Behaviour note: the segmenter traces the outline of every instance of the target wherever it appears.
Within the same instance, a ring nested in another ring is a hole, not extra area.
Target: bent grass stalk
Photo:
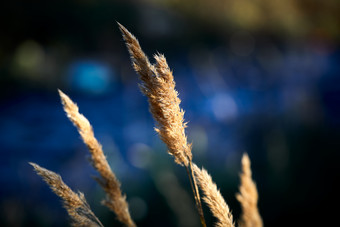
[[[71,221],[72,226],[103,227],[103,226],[99,220],[94,214],[91,210],[83,194],[84,193],[79,192],[78,194],[72,191],[62,180],[61,176],[52,171],[46,169],[34,163],[28,163],[32,165],[37,174],[41,176],[45,182],[49,185],[53,192],[63,200],[63,204],[68,213],[70,217],[72,222]]]
[[[118,220],[127,226],[132,227],[136,226],[132,220],[128,208],[128,204],[126,201],[126,196],[122,194],[120,187],[120,183],[111,169],[109,165],[103,152],[102,147],[97,140],[94,135],[92,127],[89,121],[81,114],[79,112],[78,106],[65,94],[62,91],[58,90],[64,109],[67,114],[67,116],[70,120],[76,127],[84,142],[88,148],[91,155],[91,163],[100,175],[100,177],[96,178],[97,181],[101,186],[105,192],[107,197],[102,203],[106,206],[116,214]]]

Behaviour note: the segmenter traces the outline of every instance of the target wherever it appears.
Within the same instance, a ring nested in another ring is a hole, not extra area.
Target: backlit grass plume
[[[78,194],[72,191],[62,180],[61,176],[34,163],[28,163],[33,166],[36,173],[42,177],[45,182],[49,185],[53,192],[57,195],[63,200],[63,204],[68,213],[70,217],[72,222],[71,221],[72,226],[83,227],[100,227],[104,226],[101,223],[91,210],[83,194],[80,191]]]
[[[186,123],[184,121],[184,112],[179,106],[181,101],[178,97],[178,93],[175,89],[175,84],[172,73],[167,64],[165,57],[160,54],[156,54],[154,57],[156,61],[155,65],[151,64],[141,48],[138,41],[125,27],[118,23],[127,47],[130,54],[133,66],[135,70],[139,75],[141,80],[140,87],[141,91],[148,97],[150,111],[157,123],[156,126],[156,130],[159,134],[161,139],[167,146],[170,154],[174,156],[176,163],[187,166],[192,159],[191,144],[188,144],[186,135],[185,134]]]
[[[178,93],[175,89],[175,81],[164,56],[160,54],[156,54],[154,57],[156,62],[154,65],[151,64],[141,48],[138,41],[125,27],[118,23],[130,55],[133,66],[135,70],[139,75],[141,80],[140,89],[148,98],[150,112],[151,112],[156,122],[156,131],[159,135],[162,141],[167,145],[169,154],[170,154],[175,158],[175,162],[186,167],[186,169],[190,182],[201,221],[202,225],[206,226],[198,189],[192,169],[192,159],[191,144],[188,144],[185,132],[186,124],[184,121],[184,112],[179,106],[181,101],[178,97]]]
[[[193,167],[195,175],[197,179],[198,184],[204,195],[203,199],[210,209],[213,215],[216,217],[217,221],[215,227],[234,227],[233,217],[227,204],[221,194],[216,185],[213,181],[211,177],[205,169],[201,169],[194,164]]]
[[[193,162],[192,148],[185,133],[186,124],[184,120],[184,112],[180,107],[181,101],[175,88],[174,78],[164,55],[158,53],[154,55],[155,63],[151,64],[148,58],[142,50],[138,41],[125,27],[118,23],[130,55],[133,67],[140,77],[140,90],[147,97],[150,111],[156,122],[156,131],[163,142],[167,145],[168,153],[174,157],[174,161],[186,169],[202,226],[206,226],[199,190],[204,194],[203,199],[216,219],[216,227],[235,227],[230,209],[207,171],[198,167]],[[90,162],[99,174],[97,180],[105,192],[106,198],[102,203],[115,213],[118,219],[124,226],[135,227],[136,225],[131,218],[125,196],[120,189],[120,183],[111,169],[103,152],[101,144],[96,139],[90,122],[80,113],[77,105],[66,95],[62,91],[58,90],[66,115],[76,127],[82,139],[88,148],[91,155]],[[90,209],[83,195],[75,193],[63,182],[60,176],[33,163],[30,163],[38,174],[42,177],[56,194],[62,198],[64,205],[70,216],[74,226],[103,226]],[[242,207],[242,213],[239,223],[240,227],[262,227],[263,225],[257,206],[258,194],[255,184],[251,177],[250,162],[249,157],[245,154],[242,159],[242,167],[240,191],[236,196]],[[177,198],[172,197],[175,201],[170,203],[172,207],[176,207]]]
[[[244,154],[241,161],[242,165],[242,173],[240,174],[241,182],[240,189],[239,187],[240,192],[236,196],[237,200],[241,203],[242,212],[239,224],[240,227],[262,227],[263,223],[257,207],[258,199],[258,193],[255,182],[252,179],[252,174],[250,166],[251,164],[248,154]]]
[[[83,115],[79,113],[78,106],[66,95],[62,91],[58,90],[65,111],[68,117],[71,121],[76,127],[84,142],[88,148],[91,155],[91,163],[100,175],[100,177],[96,179],[99,183],[105,192],[107,197],[102,203],[106,206],[116,214],[118,220],[127,226],[133,227],[135,224],[132,220],[128,208],[128,203],[126,202],[126,198],[122,193],[120,187],[120,183],[111,169],[109,165],[103,152],[102,147],[97,140],[94,135],[92,127],[87,119]]]

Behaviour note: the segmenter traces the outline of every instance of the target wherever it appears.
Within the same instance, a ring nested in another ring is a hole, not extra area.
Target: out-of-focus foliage
[[[272,32],[295,37],[305,36],[313,33],[333,39],[339,38],[340,26],[340,3],[336,0],[328,0],[324,1],[314,0],[226,0],[188,0],[184,1],[178,0],[165,0],[161,1],[155,0],[148,0],[154,3],[158,4],[178,10],[190,16],[194,20],[198,20],[203,23],[209,23],[210,25],[226,31],[237,29],[245,29],[250,31],[261,32],[261,31]]]
[[[1,3],[0,12],[0,226],[64,226],[67,221],[65,212],[57,199],[33,172],[27,162],[34,161],[59,173],[70,186],[84,192],[91,206],[105,226],[114,225],[114,219],[99,203],[103,196],[102,192],[90,178],[92,169],[86,161],[86,148],[63,112],[56,88],[64,90],[74,99],[91,122],[110,164],[122,183],[122,190],[126,193],[133,217],[138,226],[199,226],[192,199],[185,189],[189,189],[185,176],[173,163],[153,129],[154,122],[148,110],[147,102],[138,89],[138,77],[132,68],[127,51],[115,21],[120,22],[136,35],[151,61],[153,52],[164,53],[175,78],[188,126],[188,140],[193,143],[194,161],[208,169],[237,218],[240,210],[235,195],[239,181],[241,153],[247,152],[252,160],[252,168],[259,192],[259,208],[265,226],[290,226],[293,218],[296,226],[318,225],[327,226],[327,222],[337,215],[329,204],[337,194],[338,167],[340,140],[340,33],[340,0],[101,0],[34,0],[12,0]],[[175,209],[179,202],[181,209]],[[319,214],[311,219],[311,214]]]

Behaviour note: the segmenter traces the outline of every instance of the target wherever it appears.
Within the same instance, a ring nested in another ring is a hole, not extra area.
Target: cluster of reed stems
[[[204,193],[202,199],[206,204],[217,221],[215,227],[231,227],[235,225],[231,211],[211,177],[206,170],[197,166],[193,161],[191,145],[187,140],[185,129],[187,125],[184,119],[184,112],[180,107],[180,100],[176,91],[174,77],[163,54],[154,54],[155,63],[151,64],[148,58],[142,50],[138,41],[125,27],[118,23],[130,55],[133,67],[139,75],[141,83],[139,85],[141,91],[148,99],[150,111],[156,123],[155,131],[159,134],[160,138],[167,146],[169,154],[173,156],[176,163],[184,167],[188,176],[202,226],[206,226],[201,199],[200,192]],[[131,217],[126,199],[120,188],[120,183],[110,167],[103,152],[102,147],[95,137],[91,124],[79,111],[78,106],[62,91],[58,90],[65,111],[67,116],[77,129],[83,141],[86,145],[91,155],[90,162],[99,174],[96,179],[106,194],[106,199],[101,202],[115,214],[117,219],[125,226],[132,227],[136,226]],[[30,163],[34,169],[44,180],[49,185],[53,192],[61,198],[74,226],[103,226],[91,210],[82,193],[75,193],[64,183],[59,175],[34,163]],[[240,227],[262,227],[263,223],[257,207],[258,195],[257,189],[251,175],[250,162],[249,156],[245,154],[242,159],[242,167],[240,191],[236,196],[241,205],[242,211],[241,217],[238,223]]]

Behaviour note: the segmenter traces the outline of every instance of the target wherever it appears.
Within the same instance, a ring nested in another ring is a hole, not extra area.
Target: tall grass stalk
[[[184,112],[179,106],[181,101],[178,97],[178,93],[175,89],[175,82],[171,71],[163,54],[155,54],[154,58],[156,62],[154,65],[150,63],[148,58],[143,51],[138,41],[125,27],[118,23],[130,55],[133,67],[140,77],[141,82],[139,86],[143,94],[147,96],[149,104],[149,108],[156,122],[156,126],[155,130],[159,135],[161,139],[168,147],[168,153],[172,155],[175,159],[175,162],[185,167],[188,175],[196,203],[202,226],[206,226],[203,210],[197,185],[192,168],[192,154],[191,149],[192,145],[187,142],[187,138],[185,131],[187,124],[184,120]]]

